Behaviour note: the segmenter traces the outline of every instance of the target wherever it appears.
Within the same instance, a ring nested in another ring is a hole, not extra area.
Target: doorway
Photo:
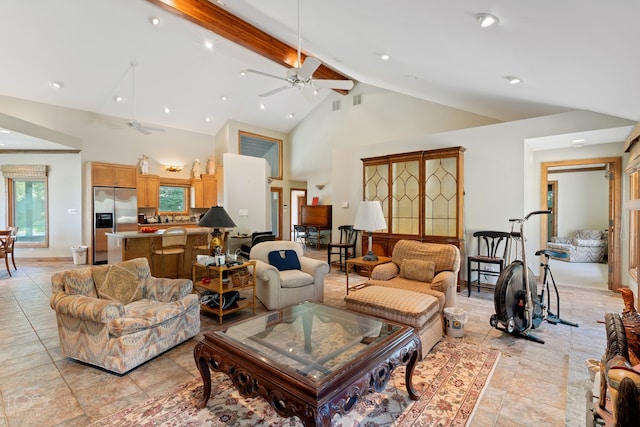
[[[283,189],[280,187],[271,187],[271,230],[275,235],[275,240],[282,240],[282,224],[283,206],[282,197]]]
[[[301,206],[306,205],[306,201],[307,195],[306,189],[302,188],[290,188],[290,203],[291,207],[290,212],[290,217],[291,231],[290,229],[291,240],[295,239],[294,238],[293,226],[300,224],[301,220]]]
[[[618,157],[583,159],[552,162],[542,162],[541,167],[541,207],[545,210],[549,208],[549,185],[554,180],[549,178],[550,174],[560,171],[575,171],[579,170],[588,171],[598,170],[602,175],[601,179],[606,179],[605,185],[608,189],[606,199],[598,202],[606,204],[606,222],[605,229],[608,241],[606,256],[608,265],[606,272],[607,289],[616,291],[621,285],[621,245],[619,237],[621,222],[621,171],[622,159]],[[542,243],[548,241],[550,224],[545,221],[541,222],[540,237]],[[558,217],[557,209],[559,193],[563,191],[557,184],[554,190],[556,211],[552,211],[557,221]],[[562,268],[571,268],[570,264],[563,261],[557,261],[556,263],[563,263]],[[562,228],[556,221],[556,227]]]

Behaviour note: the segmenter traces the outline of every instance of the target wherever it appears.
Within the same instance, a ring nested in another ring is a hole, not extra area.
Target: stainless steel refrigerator
[[[132,188],[104,187],[93,187],[93,210],[94,214],[93,223],[93,264],[103,264],[108,262],[108,246],[106,233],[130,231],[137,231],[137,194],[136,189]]]

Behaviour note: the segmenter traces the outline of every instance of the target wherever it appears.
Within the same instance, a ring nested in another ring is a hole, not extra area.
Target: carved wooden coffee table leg
[[[412,382],[413,372],[419,356],[421,352],[421,345],[418,341],[418,346],[413,352],[411,356],[410,360],[406,367],[405,374],[405,378],[406,386],[409,397],[413,400],[419,400],[420,396],[415,389]]]
[[[208,363],[205,347],[201,341],[194,347],[194,358],[198,369],[201,375],[203,382],[203,394],[202,399],[197,404],[197,408],[204,408],[206,404],[209,399],[211,391],[211,376]]]

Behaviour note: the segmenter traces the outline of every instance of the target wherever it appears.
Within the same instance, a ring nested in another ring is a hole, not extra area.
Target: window
[[[239,134],[239,154],[266,159],[270,169],[270,173],[269,177],[275,179],[282,179],[282,140],[240,131]]]
[[[48,190],[47,183],[47,165],[1,165],[2,175],[7,179],[7,191],[8,225],[18,227],[18,238],[15,245],[25,247],[48,247],[48,221],[47,194]]]
[[[186,213],[188,204],[187,193],[188,195],[187,187],[179,186],[160,185],[159,190],[159,211],[162,213]]]

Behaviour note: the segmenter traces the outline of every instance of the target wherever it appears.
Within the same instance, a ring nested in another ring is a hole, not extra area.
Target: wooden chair
[[[472,234],[477,242],[477,254],[468,256],[467,261],[467,278],[468,296],[471,296],[472,275],[473,271],[477,273],[477,279],[478,293],[481,287],[495,287],[495,285],[488,283],[482,283],[481,276],[489,276],[498,277],[505,266],[510,244],[511,235],[507,232],[491,231],[479,231]],[[498,265],[498,271],[488,268],[488,265]],[[475,268],[471,267],[475,262]]]
[[[328,243],[328,262],[331,267],[332,262],[331,259],[332,255],[339,255],[339,262],[341,272],[345,269],[346,260],[350,258],[355,258],[356,246],[359,230],[355,230],[352,225],[344,225],[337,227],[340,231],[340,239],[339,243]]]
[[[306,227],[302,225],[295,225],[293,226],[294,230],[294,241],[298,242],[302,245],[303,249],[306,249],[307,238],[307,234]]]
[[[10,269],[8,260],[9,252],[9,247],[11,240],[11,230],[0,230],[0,258],[4,258],[7,272],[11,278],[12,275]]]
[[[15,261],[14,255],[14,251],[15,243],[17,239],[17,234],[19,229],[20,228],[16,226],[14,227],[9,227],[10,232],[10,241],[7,250],[7,254],[11,256],[11,260],[13,264],[15,270],[17,270],[17,267]]]
[[[165,256],[177,256],[177,264],[176,277],[180,277],[181,266],[184,261],[183,258],[184,257],[187,235],[186,229],[182,227],[170,227],[164,231],[160,240],[160,246],[153,249],[153,255],[160,257],[160,268],[161,273],[160,275],[154,267],[154,274],[158,277],[164,277],[164,273]]]

